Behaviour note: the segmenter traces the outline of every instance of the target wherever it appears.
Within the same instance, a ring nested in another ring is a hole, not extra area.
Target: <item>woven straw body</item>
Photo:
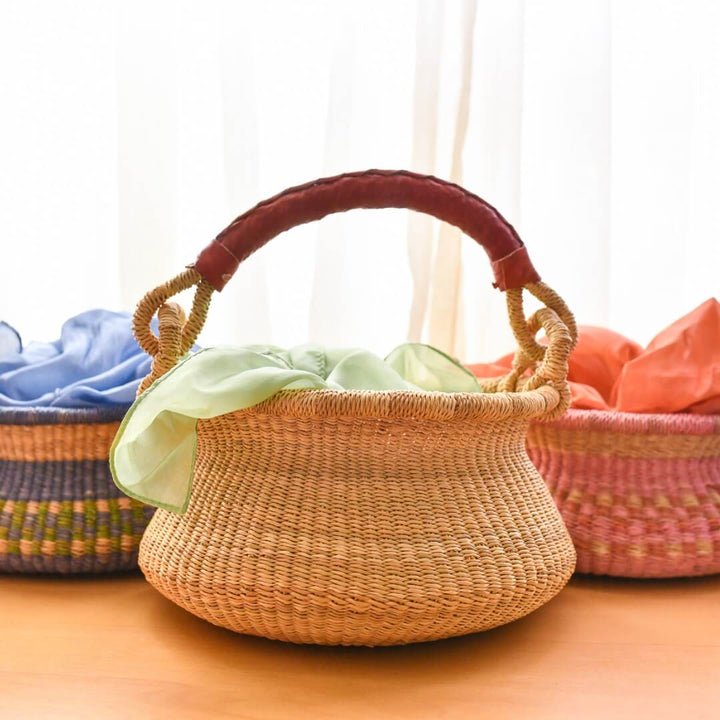
[[[139,540],[154,510],[124,496],[113,483],[108,464],[108,451],[125,409],[116,410],[36,408],[38,409],[0,409],[0,571],[26,573],[99,573],[136,568]]]
[[[686,415],[648,415],[572,410],[559,420],[531,425],[528,438],[528,453],[550,488],[573,538],[578,554],[578,571],[587,573],[644,578],[694,576],[720,572],[720,416]]]
[[[575,551],[549,492],[527,456],[524,443],[528,422],[557,402],[557,391],[546,386],[534,392],[473,394],[305,391],[284,393],[256,407],[199,423],[197,461],[190,505],[184,516],[157,510],[141,543],[140,565],[150,583],[170,599],[203,619],[239,632],[301,643],[360,645],[389,645],[436,639],[488,629],[523,616],[549,600],[564,586],[574,569]]]
[[[431,640],[489,629],[524,616],[552,598],[566,583],[574,569],[575,551],[551,495],[525,451],[525,436],[530,420],[559,417],[569,405],[568,356],[578,337],[574,317],[560,296],[541,280],[514,228],[489,204],[455,184],[406,171],[372,169],[307,182],[264,200],[234,220],[201,253],[193,265],[143,296],[134,314],[134,331],[139,344],[153,359],[150,374],[140,383],[140,393],[172,369],[192,346],[204,324],[213,293],[223,288],[245,258],[288,229],[345,210],[395,207],[428,213],[461,229],[485,249],[491,262],[496,287],[505,292],[509,322],[518,345],[512,368],[505,377],[480,380],[484,393],[462,393],[305,390],[279,394],[253,408],[198,422],[198,440],[192,492],[184,516],[158,510],[142,540],[139,561],[148,580],[167,597],[201,618],[235,631],[301,643],[360,645],[388,645]],[[193,286],[196,290],[188,316],[171,298]],[[527,319],[522,305],[525,291],[543,305]],[[157,313],[159,334],[155,336],[150,323]],[[547,345],[536,341],[538,331],[545,330]]]

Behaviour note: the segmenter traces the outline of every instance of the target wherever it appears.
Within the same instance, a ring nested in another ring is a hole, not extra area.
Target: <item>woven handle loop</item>
[[[553,419],[563,414],[570,404],[570,389],[567,380],[569,356],[576,343],[576,338],[555,309],[544,307],[536,311],[525,323],[526,332],[533,338],[533,345],[518,349],[513,361],[511,371],[505,375],[497,378],[481,380],[482,389],[491,392],[518,392],[534,390],[546,385],[550,386],[557,390],[559,397],[558,403],[544,418]],[[536,343],[534,337],[540,329],[544,330],[548,340],[547,346]],[[527,370],[533,370],[528,377]]]
[[[153,356],[150,374],[143,379],[137,391],[138,395],[150,386],[154,380],[169,371],[177,362],[178,358],[184,354],[183,347],[183,332],[186,325],[186,317],[182,308],[177,303],[163,303],[158,310],[159,330],[160,338],[157,351]]]
[[[157,311],[172,297],[192,287],[197,286],[189,318],[182,328],[178,357],[188,352],[195,342],[206,320],[213,289],[195,269],[188,269],[177,276],[146,294],[138,304],[133,319],[134,334],[139,344],[145,352],[154,357],[160,353],[160,342],[151,329],[151,321]]]
[[[510,324],[520,352],[521,352],[533,361],[541,361],[545,354],[546,347],[536,341],[535,336],[538,329],[526,321],[522,289],[511,289],[506,292],[506,299]],[[578,331],[574,316],[562,298],[551,288],[543,282],[525,284],[524,289],[541,302],[546,307],[554,311],[565,326],[570,335],[574,347],[577,340]]]

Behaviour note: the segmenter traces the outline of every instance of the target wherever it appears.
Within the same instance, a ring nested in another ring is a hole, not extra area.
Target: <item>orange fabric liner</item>
[[[639,413],[665,413],[686,412],[708,414],[720,413],[720,302],[711,298],[664,329],[645,348],[614,331],[598,327],[580,326],[578,343],[569,360],[569,378],[572,394],[572,408],[611,410]],[[477,377],[493,377],[505,374],[511,366],[513,354],[509,354],[492,363],[468,365]]]

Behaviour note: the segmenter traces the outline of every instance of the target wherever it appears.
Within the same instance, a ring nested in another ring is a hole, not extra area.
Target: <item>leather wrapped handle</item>
[[[404,208],[428,214],[457,227],[481,245],[489,256],[495,278],[494,286],[503,291],[539,281],[540,277],[533,267],[525,247],[514,229],[491,205],[457,185],[430,176],[404,171],[373,170],[320,179],[292,188],[260,203],[236,219],[205,248],[192,266],[215,290],[220,291],[232,277],[240,263],[274,237],[295,226],[321,219],[329,214],[362,208]]]

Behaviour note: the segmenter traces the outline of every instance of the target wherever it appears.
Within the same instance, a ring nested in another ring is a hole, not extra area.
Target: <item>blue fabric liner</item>
[[[7,323],[0,321],[0,357],[6,354],[22,352],[22,343],[19,333]]]
[[[66,408],[128,407],[134,401],[139,382],[150,370],[151,359],[138,345],[132,333],[131,314],[97,309],[84,312],[66,321],[62,327],[60,339],[49,343],[32,342],[23,348],[18,333],[5,323],[0,324],[0,408],[37,408],[41,407]]]

